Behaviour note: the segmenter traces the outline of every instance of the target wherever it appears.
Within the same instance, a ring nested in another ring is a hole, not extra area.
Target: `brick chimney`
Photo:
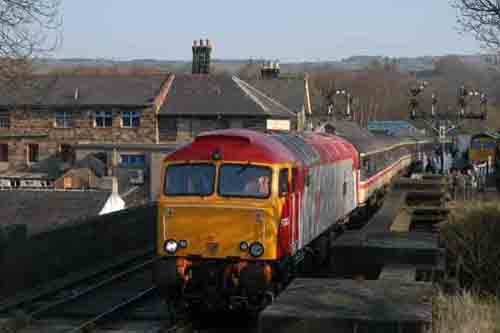
[[[199,42],[195,40],[192,46],[193,55],[192,66],[192,74],[210,74],[210,63],[211,59],[212,43],[207,38],[206,40],[200,39]]]
[[[270,61],[264,64],[261,69],[261,78],[264,79],[274,79],[279,78],[280,72],[280,66],[279,61],[272,62]]]

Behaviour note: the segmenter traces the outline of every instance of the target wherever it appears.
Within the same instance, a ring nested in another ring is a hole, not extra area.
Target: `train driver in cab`
[[[257,175],[253,178],[249,179],[249,180],[245,186],[244,190],[246,194],[253,195],[260,197],[265,197],[269,195],[270,191],[270,178],[267,176],[263,175],[259,176]]]

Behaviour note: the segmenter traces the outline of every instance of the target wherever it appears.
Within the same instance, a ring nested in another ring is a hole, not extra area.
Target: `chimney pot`
[[[195,74],[210,74],[210,63],[211,59],[210,58],[212,49],[212,45],[209,39],[199,39],[199,43],[196,47],[196,40],[194,43],[193,50],[192,73]]]
[[[263,65],[261,69],[261,77],[264,79],[268,79],[279,78],[280,68],[279,60],[273,61],[266,60]]]
[[[197,47],[197,40],[194,40],[193,43],[193,47]]]

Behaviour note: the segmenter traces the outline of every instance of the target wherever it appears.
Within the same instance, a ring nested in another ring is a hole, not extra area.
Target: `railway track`
[[[5,315],[6,313],[23,310],[23,307],[36,302],[45,298],[53,297],[57,297],[58,294],[62,294],[66,291],[78,288],[85,284],[89,285],[105,279],[118,273],[122,272],[135,265],[153,259],[153,249],[148,249],[143,251],[139,251],[131,254],[107,264],[97,267],[90,271],[80,272],[75,274],[71,274],[67,277],[51,282],[53,283],[38,287],[25,293],[7,299],[0,303],[0,315]]]
[[[147,326],[152,329],[156,327],[161,328],[166,318],[162,315],[161,303],[151,279],[151,271],[155,260],[152,251],[147,251],[134,257],[110,266],[103,270],[92,272],[76,280],[53,287],[48,290],[19,298],[0,305],[0,316],[8,320],[0,327],[0,332],[7,331],[24,332],[80,332],[99,326],[103,323],[116,323],[120,326],[127,326],[127,322],[123,322],[119,315],[126,313],[127,320],[147,321]]]

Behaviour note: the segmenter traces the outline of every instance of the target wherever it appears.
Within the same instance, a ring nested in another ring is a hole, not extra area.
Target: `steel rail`
[[[151,287],[144,290],[132,297],[114,306],[102,313],[86,321],[76,328],[72,329],[69,333],[73,333],[80,332],[85,329],[96,324],[100,320],[138,301],[149,295],[156,290],[156,287]]]
[[[46,297],[57,294],[57,293],[75,286],[89,280],[97,277],[100,275],[104,275],[111,271],[135,261],[143,257],[150,257],[154,254],[152,249],[147,249],[149,250],[143,251],[136,255],[106,266],[99,270],[94,271],[72,280],[63,282],[58,286],[46,288],[47,289],[28,296],[22,296],[18,299],[8,300],[6,302],[0,303],[0,313],[4,313],[23,306],[34,303]]]
[[[98,289],[124,277],[131,274],[135,273],[139,271],[145,267],[150,265],[158,259],[154,258],[124,271],[123,271],[95,284],[90,286],[84,290],[78,293],[66,298],[49,303],[34,311],[28,314],[29,316],[34,317],[39,315],[47,311],[63,304],[65,304],[77,299],[90,293]]]

